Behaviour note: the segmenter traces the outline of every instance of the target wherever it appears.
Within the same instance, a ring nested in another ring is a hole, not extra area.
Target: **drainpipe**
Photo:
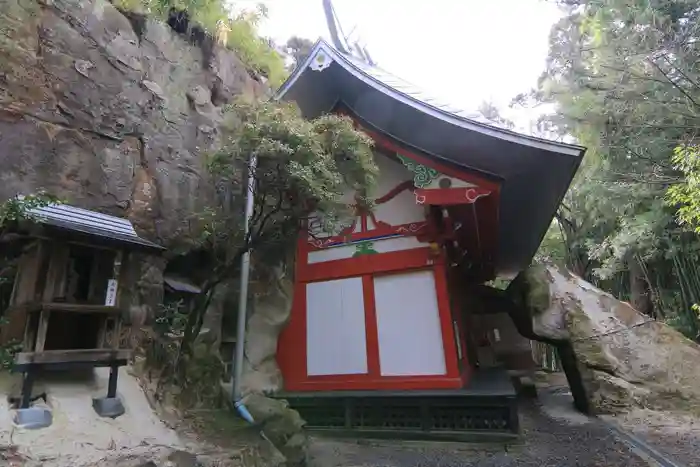
[[[243,419],[250,423],[254,423],[253,418],[241,400],[242,393],[241,388],[243,369],[246,328],[248,296],[248,292],[250,269],[250,247],[248,247],[242,256],[241,261],[241,271],[239,291],[239,300],[237,326],[237,337],[234,358],[234,365],[232,374],[233,382],[232,398],[234,406]],[[255,174],[257,163],[257,159],[255,155],[251,155],[249,159],[249,169],[244,224],[244,235],[247,240],[250,230],[250,221],[253,215],[254,205]]]

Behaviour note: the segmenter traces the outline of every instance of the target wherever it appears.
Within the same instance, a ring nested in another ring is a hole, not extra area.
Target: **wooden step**
[[[113,315],[117,315],[121,312],[121,308],[115,306],[111,306],[92,304],[80,304],[60,302],[47,302],[41,303],[34,302],[17,305],[13,305],[7,309],[6,313],[9,317],[9,313],[33,313],[43,311],[71,312],[72,313],[89,313]]]
[[[15,366],[24,366],[34,364],[49,365],[53,364],[74,363],[108,363],[127,360],[131,357],[132,351],[127,349],[71,349],[67,350],[51,350],[39,352],[20,352],[15,357]]]

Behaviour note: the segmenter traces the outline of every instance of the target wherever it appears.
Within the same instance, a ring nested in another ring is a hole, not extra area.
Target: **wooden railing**
[[[22,311],[26,312],[55,311],[62,312],[83,313],[110,314],[118,314],[121,310],[119,307],[93,304],[81,304],[62,302],[31,302],[12,306],[7,309],[7,314]]]

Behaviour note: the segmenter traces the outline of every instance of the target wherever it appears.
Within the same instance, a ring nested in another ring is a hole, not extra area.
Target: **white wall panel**
[[[375,297],[378,333],[380,367],[382,376],[444,375],[446,371],[443,342],[433,270],[378,276],[374,278]]]
[[[330,247],[319,250],[312,251],[308,253],[308,264],[312,264],[329,261],[352,258],[356,250],[355,245],[345,245],[341,246]]]
[[[307,313],[307,372],[308,376],[330,375],[367,374],[367,360],[364,303],[362,279],[358,277],[344,279],[310,283],[306,287]]]
[[[408,237],[397,237],[374,241],[373,244],[374,250],[378,253],[384,253],[414,249],[428,246],[428,244],[419,242],[415,236]]]
[[[375,216],[378,221],[385,222],[391,225],[401,225],[425,220],[424,207],[416,203],[415,196],[412,189],[401,193],[391,200],[385,203],[376,206],[374,212]],[[380,176],[373,197],[380,197],[385,195],[399,184],[408,180],[413,180],[413,174],[400,163],[381,155],[376,155],[375,160],[380,171]]]

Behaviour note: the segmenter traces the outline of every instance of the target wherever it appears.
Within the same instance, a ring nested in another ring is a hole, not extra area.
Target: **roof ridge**
[[[419,92],[429,99],[438,103],[440,108],[458,117],[478,121],[482,118],[484,124],[494,125],[499,128],[504,128],[480,114],[478,110],[471,111],[461,107],[456,106],[444,101],[448,98],[437,95],[430,91],[425,87],[408,80],[378,65],[366,63],[355,57],[350,54],[346,54],[336,48],[325,40],[321,39],[326,46],[332,49],[352,64],[361,67],[365,67],[379,71],[412,88]],[[382,83],[409,97],[411,96],[392,86],[388,83]],[[470,114],[469,118],[464,114]],[[420,100],[427,104],[431,103]]]

